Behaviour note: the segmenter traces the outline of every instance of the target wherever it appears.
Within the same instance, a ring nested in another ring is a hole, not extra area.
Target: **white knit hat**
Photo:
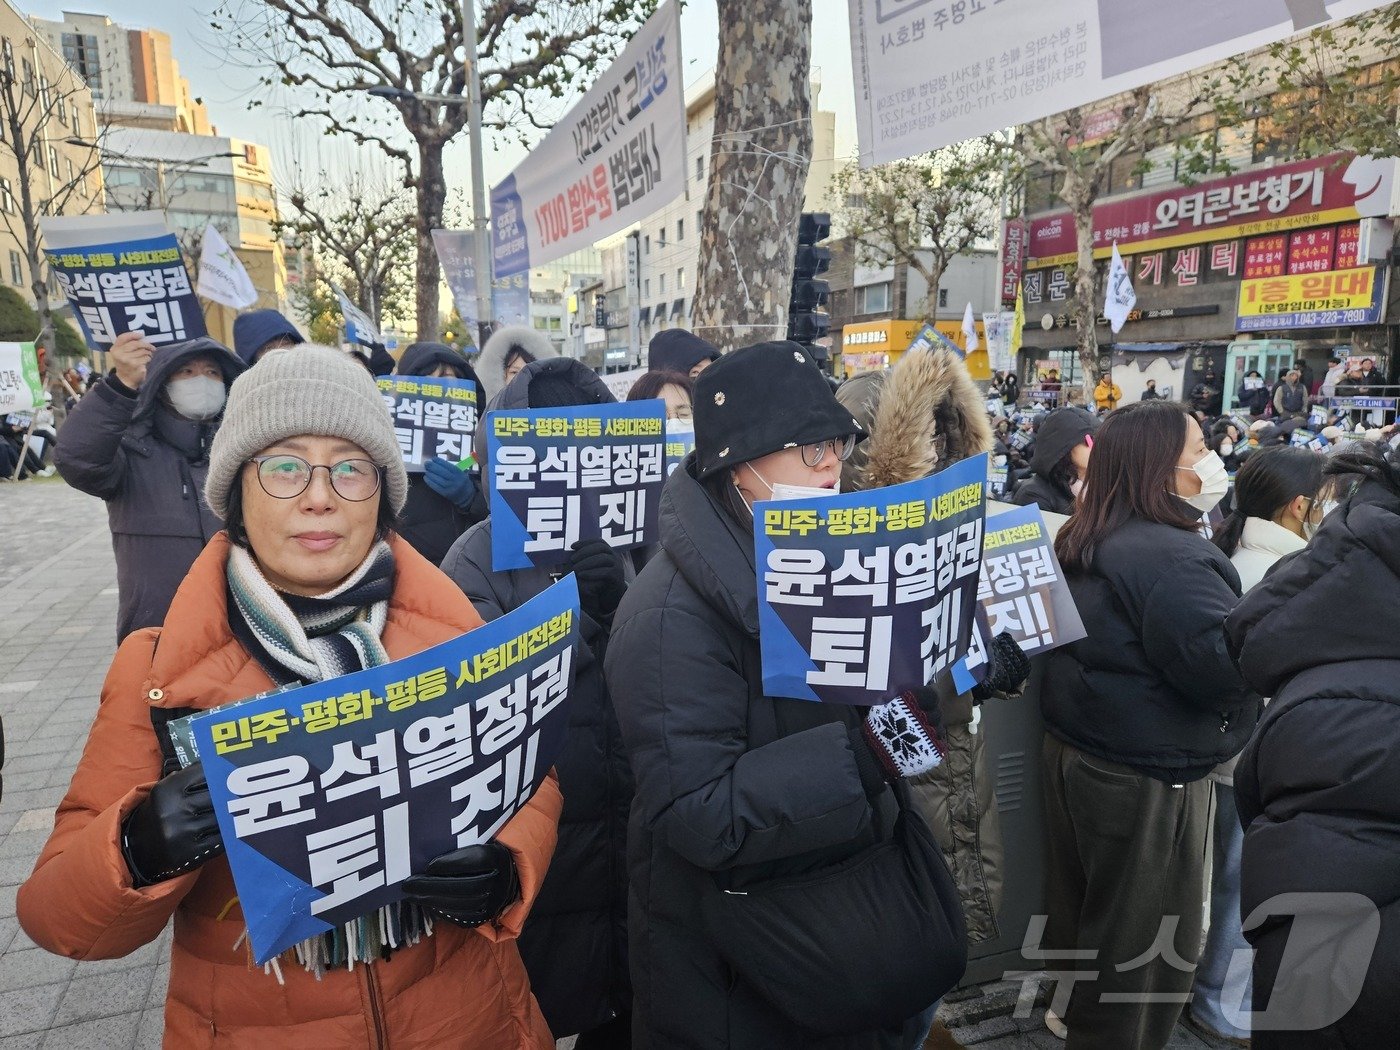
[[[300,435],[335,437],[357,444],[383,472],[383,480],[393,511],[400,512],[407,498],[407,475],[389,414],[375,382],[361,363],[333,348],[309,343],[267,354],[232,384],[222,420],[211,446],[205,492],[208,505],[221,519],[226,516],[230,489],[237,480],[240,468],[253,456],[279,441]]]

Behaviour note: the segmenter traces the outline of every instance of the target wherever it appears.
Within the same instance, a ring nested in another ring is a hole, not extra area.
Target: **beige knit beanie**
[[[221,518],[226,516],[229,492],[243,464],[268,446],[292,436],[311,435],[342,438],[361,447],[381,470],[390,504],[396,513],[402,509],[407,497],[407,476],[389,413],[373,379],[364,366],[345,353],[327,346],[304,344],[266,354],[231,385],[222,421],[211,445],[205,494],[208,505]]]

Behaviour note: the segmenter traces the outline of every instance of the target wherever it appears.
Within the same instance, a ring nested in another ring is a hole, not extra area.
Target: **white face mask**
[[[1228,439],[1221,441],[1220,450],[1221,455],[1228,456],[1232,454],[1234,450],[1234,442]]]
[[[1179,470],[1190,469],[1196,473],[1201,483],[1201,491],[1193,495],[1179,497],[1205,514],[1213,509],[1225,495],[1229,488],[1228,472],[1218,453],[1210,451],[1189,468],[1175,467]]]
[[[1081,478],[1076,478],[1069,484],[1069,489],[1073,497],[1077,500],[1081,497],[1085,481]]]
[[[1315,509],[1320,511],[1319,521],[1303,520],[1302,525],[1302,530],[1305,539],[1310,541],[1318,531],[1322,522],[1339,504],[1333,500],[1327,500],[1315,505]]]
[[[169,381],[166,390],[172,406],[178,414],[188,419],[203,421],[217,416],[226,403],[227,391],[223,380],[207,376],[197,376]]]
[[[770,499],[777,501],[783,501],[827,496],[839,494],[841,479],[837,478],[836,485],[832,488],[787,485],[782,483],[771,484],[750,464],[749,469],[770,491]],[[734,481],[735,489],[740,492],[740,496],[744,499],[742,491]],[[745,497],[745,504],[749,503]]]

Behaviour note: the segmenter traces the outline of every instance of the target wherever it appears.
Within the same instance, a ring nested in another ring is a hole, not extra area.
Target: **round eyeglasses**
[[[364,459],[348,459],[330,465],[310,463],[301,457],[286,454],[255,457],[249,461],[256,465],[259,484],[268,495],[280,499],[290,499],[301,495],[309,486],[316,470],[325,469],[331,485],[338,496],[352,502],[364,501],[374,496],[380,487],[380,470],[372,461]]]
[[[844,462],[852,456],[856,443],[856,435],[852,434],[846,436],[801,446],[800,451],[804,464],[810,468],[815,468],[823,462],[829,448],[838,461]]]

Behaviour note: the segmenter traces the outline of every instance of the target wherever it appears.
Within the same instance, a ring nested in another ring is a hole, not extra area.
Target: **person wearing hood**
[[[167,729],[172,720],[291,685],[320,683],[410,657],[478,628],[482,620],[449,580],[392,532],[406,493],[406,473],[393,427],[373,379],[336,348],[309,346],[271,355],[233,384],[205,479],[206,502],[226,524],[189,568],[162,626],[128,635],[113,659],[82,757],[55,816],[52,834],[16,898],[17,917],[28,935],[45,950],[78,960],[120,959],[155,941],[173,923],[163,1043],[167,1047],[448,1047],[463,1050],[553,1050],[554,1042],[533,998],[515,942],[549,865],[561,802],[555,777],[549,775],[489,840],[420,859],[402,884],[403,898],[342,924],[310,923],[306,939],[260,966],[251,965],[246,924],[269,918],[242,908],[216,815],[201,761],[182,767]],[[359,871],[360,889],[373,888],[378,851],[356,838],[313,882],[339,887]],[[325,745],[316,759],[322,785],[369,772],[371,758]],[[290,790],[274,803],[264,778],[254,813],[311,816]],[[380,753],[373,760],[400,773],[399,756]]]
[[[1240,752],[1257,720],[1259,701],[1241,678],[1225,647],[1224,622],[1240,596],[1239,575],[1227,557],[1200,533],[1201,515],[1216,506],[1229,484],[1224,468],[1183,406],[1170,402],[1136,402],[1111,413],[1099,429],[1077,507],[1056,538],[1056,553],[1087,633],[1084,638],[1050,652],[1041,690],[1047,834],[1047,953],[1097,951],[1073,985],[1063,1018],[1047,1012],[1047,1025],[1073,1046],[1162,1050],[1189,996],[1201,942],[1205,858],[1209,841],[1212,769]],[[1083,955],[1047,954],[1047,958],[1087,958]]]
[[[657,333],[650,339],[648,357],[648,371],[677,373],[693,380],[722,355],[719,349],[709,342],[684,329],[672,328]]]
[[[399,534],[430,562],[440,564],[457,538],[488,515],[487,503],[479,485],[479,472],[461,468],[456,462],[436,457],[427,461],[422,472],[410,474],[407,501],[400,516]],[[481,385],[475,372],[462,353],[443,343],[417,342],[405,349],[395,369],[396,375],[464,379],[475,382],[479,398]],[[478,403],[478,428],[483,413]]]
[[[938,761],[937,699],[923,687],[872,709],[770,697],[763,691],[752,508],[756,501],[838,488],[842,468],[865,432],[796,343],[771,342],[735,350],[704,371],[695,385],[696,449],[668,479],[661,503],[661,552],[648,563],[617,608],[605,671],[637,784],[627,839],[632,893],[629,917],[636,1043],[652,1047],[773,1050],[909,1048],[928,1025],[927,1008],[955,982],[965,963],[964,929],[952,929],[946,946],[925,945],[918,961],[892,946],[896,936],[879,927],[904,912],[896,898],[865,908],[872,889],[863,881],[881,867],[854,858],[886,854],[898,826],[929,838],[918,817],[896,824],[907,777],[929,771]],[[769,899],[768,889],[789,903],[782,911],[801,931],[774,940],[767,959],[751,949],[752,922],[732,920],[730,909]],[[842,963],[858,972],[832,989],[827,969],[794,983],[793,968],[831,952],[792,950],[806,938],[830,950],[831,930],[850,951]],[[930,840],[930,885],[919,893],[952,909],[950,923],[961,927],[952,883]],[[836,1032],[813,1013],[842,1014],[860,1001],[867,1030]],[[893,965],[920,973],[913,986],[891,1001],[891,983],[872,975]],[[808,891],[830,895],[833,884],[849,906],[810,908]],[[897,762],[887,747],[896,714],[909,743]],[[951,976],[924,977],[933,952]]]
[[[1400,865],[1395,862],[1400,833],[1400,692],[1400,638],[1390,615],[1337,616],[1338,609],[1387,610],[1400,590],[1400,459],[1384,446],[1354,445],[1325,459],[1328,482],[1362,480],[1323,521],[1305,550],[1284,558],[1225,621],[1228,646],[1250,686],[1272,699],[1234,771],[1235,795],[1243,832],[1240,915],[1253,948],[1254,1004],[1270,1021],[1255,1026],[1252,1045],[1261,1050],[1310,1047],[1365,1048],[1393,1045],[1400,1020]]]
[[[496,330],[486,341],[477,360],[476,372],[481,391],[480,404],[490,406],[505,387],[527,365],[536,361],[558,358],[560,354],[546,333],[525,325],[507,325]]]
[[[1217,453],[1230,473],[1239,470],[1241,463],[1240,453],[1244,450],[1245,443],[1237,422],[1229,417],[1223,417],[1214,425],[1208,444],[1211,450]]]
[[[1042,421],[1037,432],[1030,467],[1031,474],[1016,489],[1011,501],[1020,506],[1037,505],[1044,511],[1065,515],[1072,513],[1090,461],[1095,433],[1101,422],[1083,408],[1066,407],[1051,412]]]
[[[118,580],[118,642],[137,629],[162,624],[177,587],[207,542],[222,526],[202,497],[210,446],[219,427],[229,385],[244,369],[243,363],[218,342],[205,338],[155,348],[139,331],[118,335],[110,351],[113,368],[70,412],[55,452],[55,466],[71,486],[106,501]]]
[[[1302,550],[1322,519],[1323,458],[1310,450],[1286,446],[1267,449],[1249,457],[1239,471],[1234,488],[1234,508],[1211,538],[1239,572],[1242,590],[1247,594],[1279,559]],[[1220,765],[1210,775],[1215,795],[1209,931],[1194,983],[1192,1001],[1183,1018],[1211,1039],[1239,1043],[1251,1037],[1247,1023],[1242,1028],[1230,1011],[1250,1007],[1250,973],[1230,968],[1235,952],[1250,948],[1240,931],[1240,861],[1243,836],[1235,801],[1233,777],[1237,758]]]
[[[1236,394],[1237,406],[1248,413],[1253,421],[1260,419],[1268,408],[1271,398],[1271,392],[1266,381],[1258,369],[1251,369],[1246,373]]]
[[[469,529],[450,549],[441,565],[487,622],[506,614],[547,589],[559,576],[572,571],[577,579],[583,616],[567,738],[555,766],[565,801],[558,832],[558,844],[541,892],[519,942],[534,993],[552,1032],[559,1037],[579,1034],[578,1048],[625,1048],[630,1044],[631,998],[626,939],[626,822],[632,794],[631,774],[602,674],[613,615],[632,576],[632,561],[600,539],[577,542],[569,562],[554,571],[542,568],[492,571],[492,520],[489,516]],[[602,380],[578,360],[559,358],[528,363],[490,405],[491,410],[587,407],[616,401]],[[484,463],[485,430],[478,429],[478,460]]]
[[[842,467],[842,491],[855,491],[901,484],[927,476],[992,448],[993,438],[978,392],[963,363],[947,350],[937,348],[926,352],[905,354],[893,368],[858,375],[837,390],[837,398],[871,435]],[[994,939],[1000,935],[996,917],[1003,890],[1004,850],[985,733],[973,728],[974,707],[993,696],[1019,695],[1030,664],[1009,636],[994,643],[993,667],[978,690],[960,695],[951,685],[950,676],[939,676],[937,692],[947,748],[944,764],[910,782],[913,799],[934,834],[957,883],[971,946]],[[936,1025],[937,1046],[958,1046],[946,1028]]]
[[[245,367],[251,367],[266,353],[272,350],[289,348],[305,342],[304,336],[278,311],[270,308],[249,311],[236,316],[233,325],[234,351]]]

